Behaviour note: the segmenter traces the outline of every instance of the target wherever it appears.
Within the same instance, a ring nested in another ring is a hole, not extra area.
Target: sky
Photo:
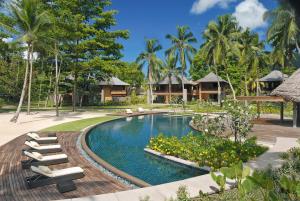
[[[112,29],[125,29],[130,31],[130,38],[127,40],[119,40],[124,46],[122,61],[134,62],[139,53],[145,49],[145,39],[155,38],[159,40],[160,44],[163,46],[163,50],[158,53],[159,57],[163,58],[164,51],[170,47],[170,42],[165,38],[166,34],[176,34],[176,26],[180,25],[188,25],[198,41],[194,46],[194,47],[198,48],[203,41],[201,37],[202,34],[209,21],[216,20],[218,16],[226,14],[233,14],[237,19],[239,24],[244,28],[248,27],[253,31],[257,32],[261,39],[265,39],[265,35],[268,24],[262,18],[264,12],[275,8],[277,4],[276,0],[150,0],[112,0],[112,4],[109,8],[118,10],[120,12],[116,15],[117,25]]]

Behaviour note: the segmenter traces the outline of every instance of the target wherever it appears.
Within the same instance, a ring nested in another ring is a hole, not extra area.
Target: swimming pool
[[[92,129],[88,134],[86,140],[89,147],[94,153],[107,162],[119,169],[152,185],[154,185],[176,181],[196,176],[205,174],[206,172],[174,163],[157,157],[144,152],[144,149],[149,142],[150,138],[156,136],[160,133],[164,133],[166,135],[171,135],[180,137],[192,131],[195,132],[190,128],[189,123],[192,117],[184,116],[169,116],[161,114],[157,115],[149,115],[123,118],[101,124]]]

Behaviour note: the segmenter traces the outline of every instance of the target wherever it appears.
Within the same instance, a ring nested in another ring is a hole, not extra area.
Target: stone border
[[[212,169],[207,166],[199,167],[200,166],[196,163],[192,161],[186,160],[176,157],[170,155],[166,155],[154,150],[147,148],[144,149],[145,152],[161,158],[166,159],[173,162],[183,165],[193,168],[200,169],[208,172],[212,171],[210,170]]]
[[[151,186],[151,185],[142,180],[130,175],[123,171],[113,166],[101,158],[92,151],[88,146],[86,142],[86,139],[90,131],[96,127],[96,126],[112,121],[124,118],[127,118],[125,117],[121,117],[119,118],[107,121],[91,126],[84,130],[80,140],[82,148],[88,155],[90,157],[99,164],[106,169],[116,175],[119,176],[124,179],[137,186],[142,187],[147,187]],[[131,115],[131,117],[135,116],[148,115],[153,114],[155,113],[148,113],[144,112],[146,113],[141,113],[133,115]],[[156,112],[155,114],[161,114],[166,112]]]

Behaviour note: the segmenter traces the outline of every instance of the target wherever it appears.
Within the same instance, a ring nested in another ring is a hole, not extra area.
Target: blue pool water
[[[197,169],[191,168],[167,161],[144,152],[144,149],[147,145],[151,137],[156,136],[160,133],[164,133],[166,135],[171,135],[180,137],[192,131],[189,125],[190,117],[158,115],[146,115],[137,117],[124,118],[104,123],[99,125],[90,131],[87,137],[87,141],[88,145],[93,152],[106,161],[117,168],[152,185],[155,185],[180,180],[204,174],[206,173]]]

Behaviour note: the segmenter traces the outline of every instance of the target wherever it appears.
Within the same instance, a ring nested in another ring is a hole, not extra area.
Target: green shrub
[[[267,148],[256,145],[256,138],[251,138],[247,140],[242,144],[234,142],[228,139],[223,139],[218,137],[202,135],[194,135],[193,133],[189,133],[188,135],[178,138],[174,136],[168,137],[160,133],[156,138],[151,138],[148,147],[149,148],[165,154],[196,162],[201,166],[208,166],[214,169],[218,169],[222,167],[228,167],[236,163],[241,160],[244,162],[261,154],[267,150]]]
[[[133,105],[140,104],[144,104],[148,101],[146,99],[148,98],[145,96],[137,96],[135,90],[133,90],[130,96],[130,100],[128,101],[130,105],[131,104]]]

